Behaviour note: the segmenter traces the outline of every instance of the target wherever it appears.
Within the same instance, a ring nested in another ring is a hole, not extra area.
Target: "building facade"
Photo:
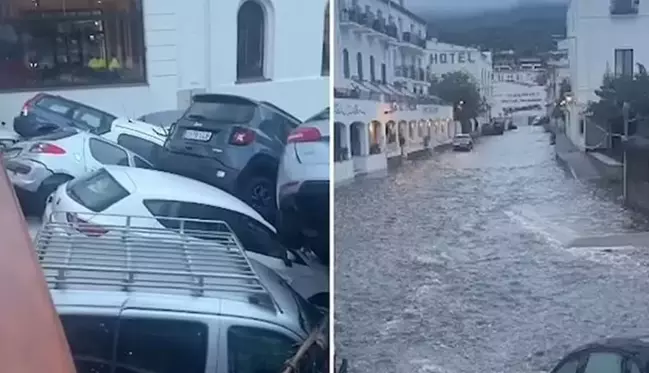
[[[24,102],[39,92],[49,92],[62,95],[119,115],[132,117],[151,112],[186,107],[193,92],[221,92],[239,94],[271,102],[301,118],[313,115],[328,105],[329,92],[328,5],[326,0],[252,0],[215,2],[202,0],[175,1],[171,0],[3,0],[0,5],[0,122],[10,123]]]
[[[601,131],[588,125],[587,110],[588,102],[597,99],[595,92],[600,86],[606,73],[621,75],[637,73],[637,63],[649,64],[649,47],[645,37],[649,32],[649,1],[643,0],[571,0],[567,12],[567,37],[561,44],[568,52],[570,82],[572,89],[572,99],[567,111],[566,133],[573,143],[583,150],[597,146],[601,141],[600,136],[591,136],[587,133],[591,130],[601,135]]]
[[[336,40],[334,93],[335,97],[334,152],[336,183],[351,180],[354,176],[386,169],[389,159],[398,158],[429,149],[446,142],[453,137],[456,127],[452,119],[452,107],[428,95],[429,77],[426,72],[426,22],[407,9],[403,1],[383,0],[340,0],[335,2],[336,19],[335,34]]]
[[[484,51],[474,48],[439,42],[435,38],[427,41],[426,50],[426,70],[428,74],[439,77],[445,74],[457,71],[462,71],[472,76],[478,88],[483,99],[488,106],[490,108],[494,105],[493,97],[494,93],[493,84],[494,78],[493,64],[491,52]],[[490,109],[485,114],[483,120],[487,122],[490,116]]]

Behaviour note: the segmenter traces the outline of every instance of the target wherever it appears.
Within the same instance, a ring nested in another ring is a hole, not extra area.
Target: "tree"
[[[622,107],[625,102],[629,103],[631,109],[630,112],[631,119],[646,120],[649,116],[649,75],[644,65],[638,64],[638,72],[633,76],[614,76],[610,73],[606,73],[603,78],[601,86],[594,92],[598,96],[598,100],[589,103],[588,108],[591,118],[600,125],[607,128],[609,132],[616,133],[622,133],[623,129],[623,116]]]
[[[454,119],[460,121],[462,125],[463,132],[471,132],[471,126],[470,120],[477,117],[484,109],[483,101],[476,83],[472,76],[463,71],[457,71],[442,75],[441,77],[433,77],[429,90],[429,94],[436,96],[452,104],[454,108]]]

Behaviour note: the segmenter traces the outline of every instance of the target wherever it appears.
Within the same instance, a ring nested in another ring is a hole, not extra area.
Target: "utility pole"
[[[624,203],[627,203],[628,193],[628,170],[627,147],[625,143],[628,139],[629,116],[630,114],[630,106],[628,102],[624,102],[622,110],[623,116],[624,130],[623,139],[622,137],[623,147],[623,197]]]

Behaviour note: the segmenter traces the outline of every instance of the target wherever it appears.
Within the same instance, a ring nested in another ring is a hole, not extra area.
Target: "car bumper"
[[[197,157],[181,154],[165,152],[160,158],[159,166],[162,171],[168,172],[200,181],[218,188],[232,194],[236,194],[236,184],[241,171],[227,167],[218,161],[213,159]]]
[[[330,206],[329,193],[330,184],[328,180],[326,181],[307,181],[303,182],[292,192],[282,194],[279,201],[280,210],[282,214],[294,214],[295,220],[299,222],[303,229],[313,229],[320,231],[329,229],[329,210]]]
[[[37,192],[43,181],[53,174],[49,169],[42,164],[31,160],[21,159],[20,160],[8,159],[5,163],[6,170],[10,181],[14,187],[28,192],[35,193]]]

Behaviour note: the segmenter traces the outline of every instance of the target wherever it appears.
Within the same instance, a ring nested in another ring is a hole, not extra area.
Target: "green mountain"
[[[539,53],[554,49],[556,35],[565,35],[566,13],[567,5],[561,4],[529,4],[506,9],[487,11],[476,14],[451,15],[447,14],[424,14],[424,18],[429,21],[429,36],[437,38],[441,41],[461,45],[474,46],[491,50],[514,50],[521,56],[535,56]]]

